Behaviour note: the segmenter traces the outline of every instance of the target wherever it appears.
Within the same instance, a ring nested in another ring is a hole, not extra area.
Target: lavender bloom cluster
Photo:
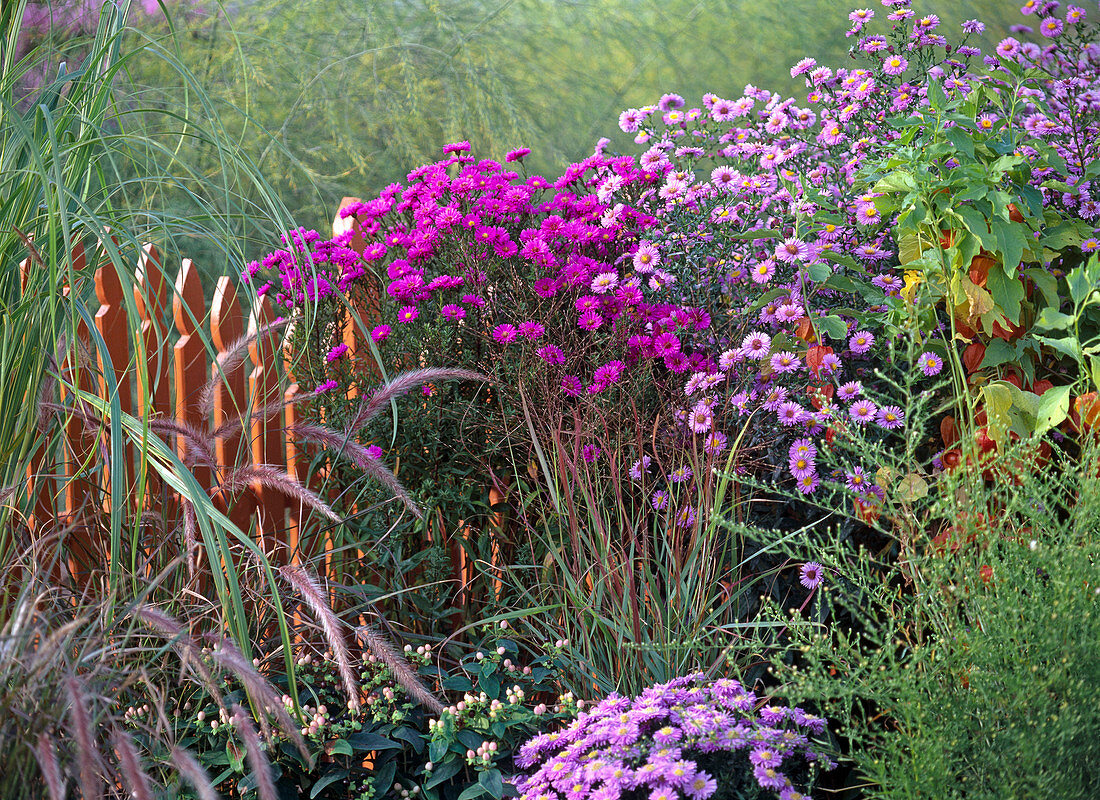
[[[515,780],[524,800],[631,800],[636,797],[651,800],[707,800],[730,781],[757,787],[761,797],[777,796],[783,800],[797,800],[811,796],[794,782],[818,769],[831,769],[836,765],[813,745],[809,736],[825,731],[826,721],[797,708],[761,704],[760,699],[734,679],[707,681],[701,672],[648,688],[634,699],[611,694],[561,732],[540,734],[519,749],[515,764],[527,772]]]

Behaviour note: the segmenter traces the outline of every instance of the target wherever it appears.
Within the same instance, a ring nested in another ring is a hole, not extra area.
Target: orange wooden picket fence
[[[209,299],[195,263],[185,258],[178,266],[165,264],[156,246],[145,244],[134,267],[133,296],[140,336],[133,341],[122,281],[110,261],[102,257],[94,276],[97,306],[93,320],[113,367],[122,411],[147,420],[170,419],[205,433],[236,419],[243,423],[236,434],[214,438],[216,467],[197,465],[191,470],[202,487],[215,487],[228,469],[250,464],[275,466],[297,481],[306,481],[310,457],[285,433],[299,413],[293,403],[266,419],[252,417],[252,412],[281,398],[291,399],[300,391],[283,362],[279,335],[257,338],[248,345],[248,356],[238,368],[222,371],[219,360],[246,332],[253,333],[276,318],[266,300],[249,309],[238,295],[233,277],[218,277]],[[107,565],[106,543],[79,522],[82,514],[111,507],[106,474],[87,480],[90,468],[106,467],[104,439],[74,416],[69,419],[60,448],[38,453],[28,472],[28,497],[35,502],[30,527],[39,533],[66,527],[71,558],[66,567],[78,581],[88,564]],[[216,503],[243,532],[250,532],[277,563],[300,563],[318,554],[316,544],[303,553],[300,535],[309,510],[283,493],[256,484],[231,498],[215,494]],[[66,362],[60,369],[78,388],[108,400],[107,359],[93,347],[96,363],[76,369]],[[474,570],[457,538],[470,532],[460,529],[451,538],[450,548],[457,605],[465,605]],[[138,514],[153,511],[179,516],[178,502],[150,469]],[[183,437],[157,430],[157,434],[183,459],[192,445]],[[212,415],[203,410],[198,397],[210,379],[216,379]],[[369,329],[379,312],[376,303],[369,302],[359,313]],[[349,324],[343,336],[353,354],[359,349],[357,330]],[[82,245],[75,246],[72,259],[79,272],[87,262]],[[335,235],[353,222],[336,216],[333,225]],[[128,452],[128,464],[137,464],[136,452]],[[215,347],[212,354],[204,341],[203,331]],[[363,243],[359,236],[352,244],[362,251]],[[358,199],[345,197],[340,208]],[[89,331],[80,334],[87,343]]]

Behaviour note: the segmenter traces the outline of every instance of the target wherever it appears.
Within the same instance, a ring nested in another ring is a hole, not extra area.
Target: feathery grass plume
[[[389,402],[428,382],[446,380],[468,380],[489,381],[489,377],[475,371],[455,368],[425,368],[408,371],[400,374],[368,395],[353,418],[347,429],[349,435],[357,431],[384,408]]]
[[[286,433],[294,438],[317,443],[346,456],[369,476],[382,484],[407,506],[417,519],[423,519],[422,511],[396,476],[379,460],[371,456],[365,447],[358,443],[350,440],[345,435],[324,427],[307,423],[298,423],[287,428]]]
[[[291,739],[308,764],[312,765],[313,761],[300,731],[283,704],[281,697],[229,638],[215,640],[215,645],[211,649],[211,656],[217,664],[234,675],[240,682],[260,710],[261,724],[265,726],[265,736],[267,731],[265,713],[272,713],[276,718],[283,733]],[[215,639],[212,635],[207,638]]]
[[[213,376],[201,389],[199,395],[199,408],[206,414],[212,413],[214,408],[214,398],[215,390],[222,380],[240,366],[247,356],[249,345],[263,337],[267,336],[282,329],[289,323],[289,319],[281,319],[260,328],[254,332],[246,334],[230,344],[224,352],[218,355],[215,363]]]
[[[331,648],[349,700],[349,706],[358,707],[360,690],[351,665],[351,661],[341,629],[341,622],[326,600],[323,591],[313,576],[300,567],[289,565],[279,567],[279,572],[310,608],[321,624],[326,640]]]
[[[211,672],[198,654],[200,649],[180,623],[162,610],[141,602],[134,609],[133,613],[135,617],[166,638],[170,639],[173,648],[181,659],[181,670],[192,667],[219,708],[225,708],[223,699]]]
[[[179,775],[189,783],[199,796],[199,800],[220,800],[220,797],[211,782],[209,775],[195,757],[185,750],[179,747],[173,747],[169,754],[169,759]]]
[[[137,800],[153,800],[148,775],[141,769],[140,758],[130,737],[115,727],[112,733],[112,741],[119,758],[122,775],[131,792],[130,796]]]
[[[37,761],[51,800],[66,800],[65,785],[57,758],[57,747],[46,732],[42,731],[38,735],[35,747],[35,757]]]
[[[388,667],[402,687],[423,706],[437,716],[443,712],[445,706],[428,688],[413,671],[408,662],[391,643],[388,638],[368,625],[362,625],[356,628],[357,638],[380,660]]]
[[[285,397],[257,409],[250,414],[248,418],[250,422],[268,420],[288,407],[297,404],[313,399],[323,393],[315,391],[298,393],[290,397]],[[229,418],[211,432],[212,438],[224,438],[234,435],[243,428],[244,422],[243,417],[237,417]]]
[[[97,748],[87,707],[88,699],[81,686],[79,679],[74,675],[69,675],[64,682],[70,705],[69,719],[70,723],[69,731],[77,745],[78,757],[82,791],[85,797],[101,797],[102,782],[98,776],[99,752]]]
[[[161,418],[155,418],[148,421],[149,429],[155,433],[180,436],[187,443],[187,452],[182,462],[188,467],[203,466],[217,467],[217,462],[212,443],[212,436],[197,429],[189,423]]]
[[[246,488],[254,481],[265,487],[277,490],[315,509],[333,521],[338,523],[344,520],[315,493],[309,490],[288,473],[272,465],[261,464],[242,466],[227,473],[223,478],[221,487],[223,491],[232,492],[240,491]]]
[[[180,495],[183,517],[183,536],[187,557],[188,574],[192,577],[196,575],[198,567],[198,554],[199,546],[197,525],[198,527],[197,515],[193,505],[186,497]]]
[[[257,780],[257,790],[260,800],[278,800],[270,764],[259,737],[252,723],[250,715],[239,705],[233,705],[233,723],[245,744],[248,760]]]

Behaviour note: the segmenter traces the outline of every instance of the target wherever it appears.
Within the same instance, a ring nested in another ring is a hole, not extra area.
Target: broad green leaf
[[[425,789],[430,789],[445,782],[462,770],[464,760],[455,757],[441,764],[437,763],[431,777],[425,784]]]
[[[1013,275],[1006,275],[1006,271],[996,266],[989,271],[986,286],[991,295],[994,302],[998,305],[1013,324],[1019,324],[1021,303],[1025,300],[1026,294],[1022,283]]]
[[[495,769],[490,769],[480,774],[479,779],[479,783],[485,790],[490,795],[496,800],[500,800],[503,794],[503,780],[501,772]]]
[[[1057,279],[1047,271],[1043,269],[1033,267],[1025,270],[1024,274],[1035,283],[1047,304],[1057,307],[1060,303],[1061,299],[1058,294]]]
[[[1075,304],[1082,304],[1090,294],[1097,288],[1092,280],[1090,280],[1083,265],[1075,268],[1067,274],[1066,279],[1071,298]]]
[[[1069,400],[1072,386],[1057,386],[1044,393],[1039,402],[1036,417],[1036,433],[1042,434],[1062,423],[1067,418],[1069,407]]]
[[[1013,344],[1005,341],[999,338],[994,338],[990,342],[987,348],[982,361],[978,368],[982,369],[992,367],[1015,361],[1018,355],[1017,347]]]
[[[479,784],[472,784],[466,788],[463,792],[459,794],[457,800],[473,800],[485,794],[485,789]]]
[[[1075,320],[1073,316],[1059,311],[1049,306],[1043,308],[1035,322],[1036,327],[1048,330],[1068,330],[1073,327]]]
[[[915,191],[916,185],[911,174],[903,170],[897,170],[887,175],[878,181],[871,190],[876,193],[905,192]]]
[[[974,144],[973,140],[967,131],[957,126],[945,129],[944,135],[960,153],[965,154],[969,159],[974,159]]]
[[[329,784],[345,779],[349,776],[349,771],[345,769],[338,769],[327,773],[314,783],[309,794],[311,799],[316,798]]]
[[[832,273],[832,269],[824,262],[819,261],[806,267],[806,273],[812,281],[819,283],[824,282]]]
[[[371,732],[362,731],[350,734],[347,738],[349,743],[356,749],[362,751],[380,751],[390,749],[401,749],[401,745],[384,736]]]
[[[1059,352],[1076,360],[1080,361],[1083,356],[1080,343],[1075,337],[1070,336],[1058,338],[1035,335],[1035,339]]]
[[[1015,275],[1021,261],[1023,253],[1028,244],[1023,225],[1009,221],[995,219],[992,223],[992,231],[997,241],[997,249],[1004,257],[1004,269],[1007,275],[1011,277]]]
[[[325,744],[325,752],[329,755],[337,755],[352,756],[354,752],[349,742],[343,739],[336,739]]]
[[[818,330],[822,331],[834,340],[839,340],[844,338],[847,333],[847,325],[844,320],[837,316],[833,315],[827,316],[815,319],[814,323]]]

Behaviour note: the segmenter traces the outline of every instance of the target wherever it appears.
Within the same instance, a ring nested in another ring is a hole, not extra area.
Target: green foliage
[[[516,747],[535,733],[575,716],[577,706],[570,696],[556,695],[563,657],[563,648],[548,647],[543,655],[531,658],[501,624],[486,625],[475,647],[406,647],[403,657],[425,682],[453,701],[437,717],[410,695],[388,665],[372,655],[360,665],[360,678],[367,702],[355,708],[349,706],[331,653],[316,654],[304,646],[297,657],[301,707],[296,713],[288,696],[283,701],[301,725],[307,752],[299,752],[284,731],[266,745],[279,789],[302,797],[364,800],[392,796],[445,800],[514,797],[514,789],[504,781],[514,770],[511,759]],[[255,778],[239,733],[206,690],[177,690],[169,702],[174,736],[192,750],[226,798],[254,796]],[[222,687],[226,703],[242,702],[244,694],[239,681],[229,680]],[[130,708],[134,724],[141,724],[146,697],[136,696]],[[276,686],[286,686],[286,677],[275,674],[271,679]]]

